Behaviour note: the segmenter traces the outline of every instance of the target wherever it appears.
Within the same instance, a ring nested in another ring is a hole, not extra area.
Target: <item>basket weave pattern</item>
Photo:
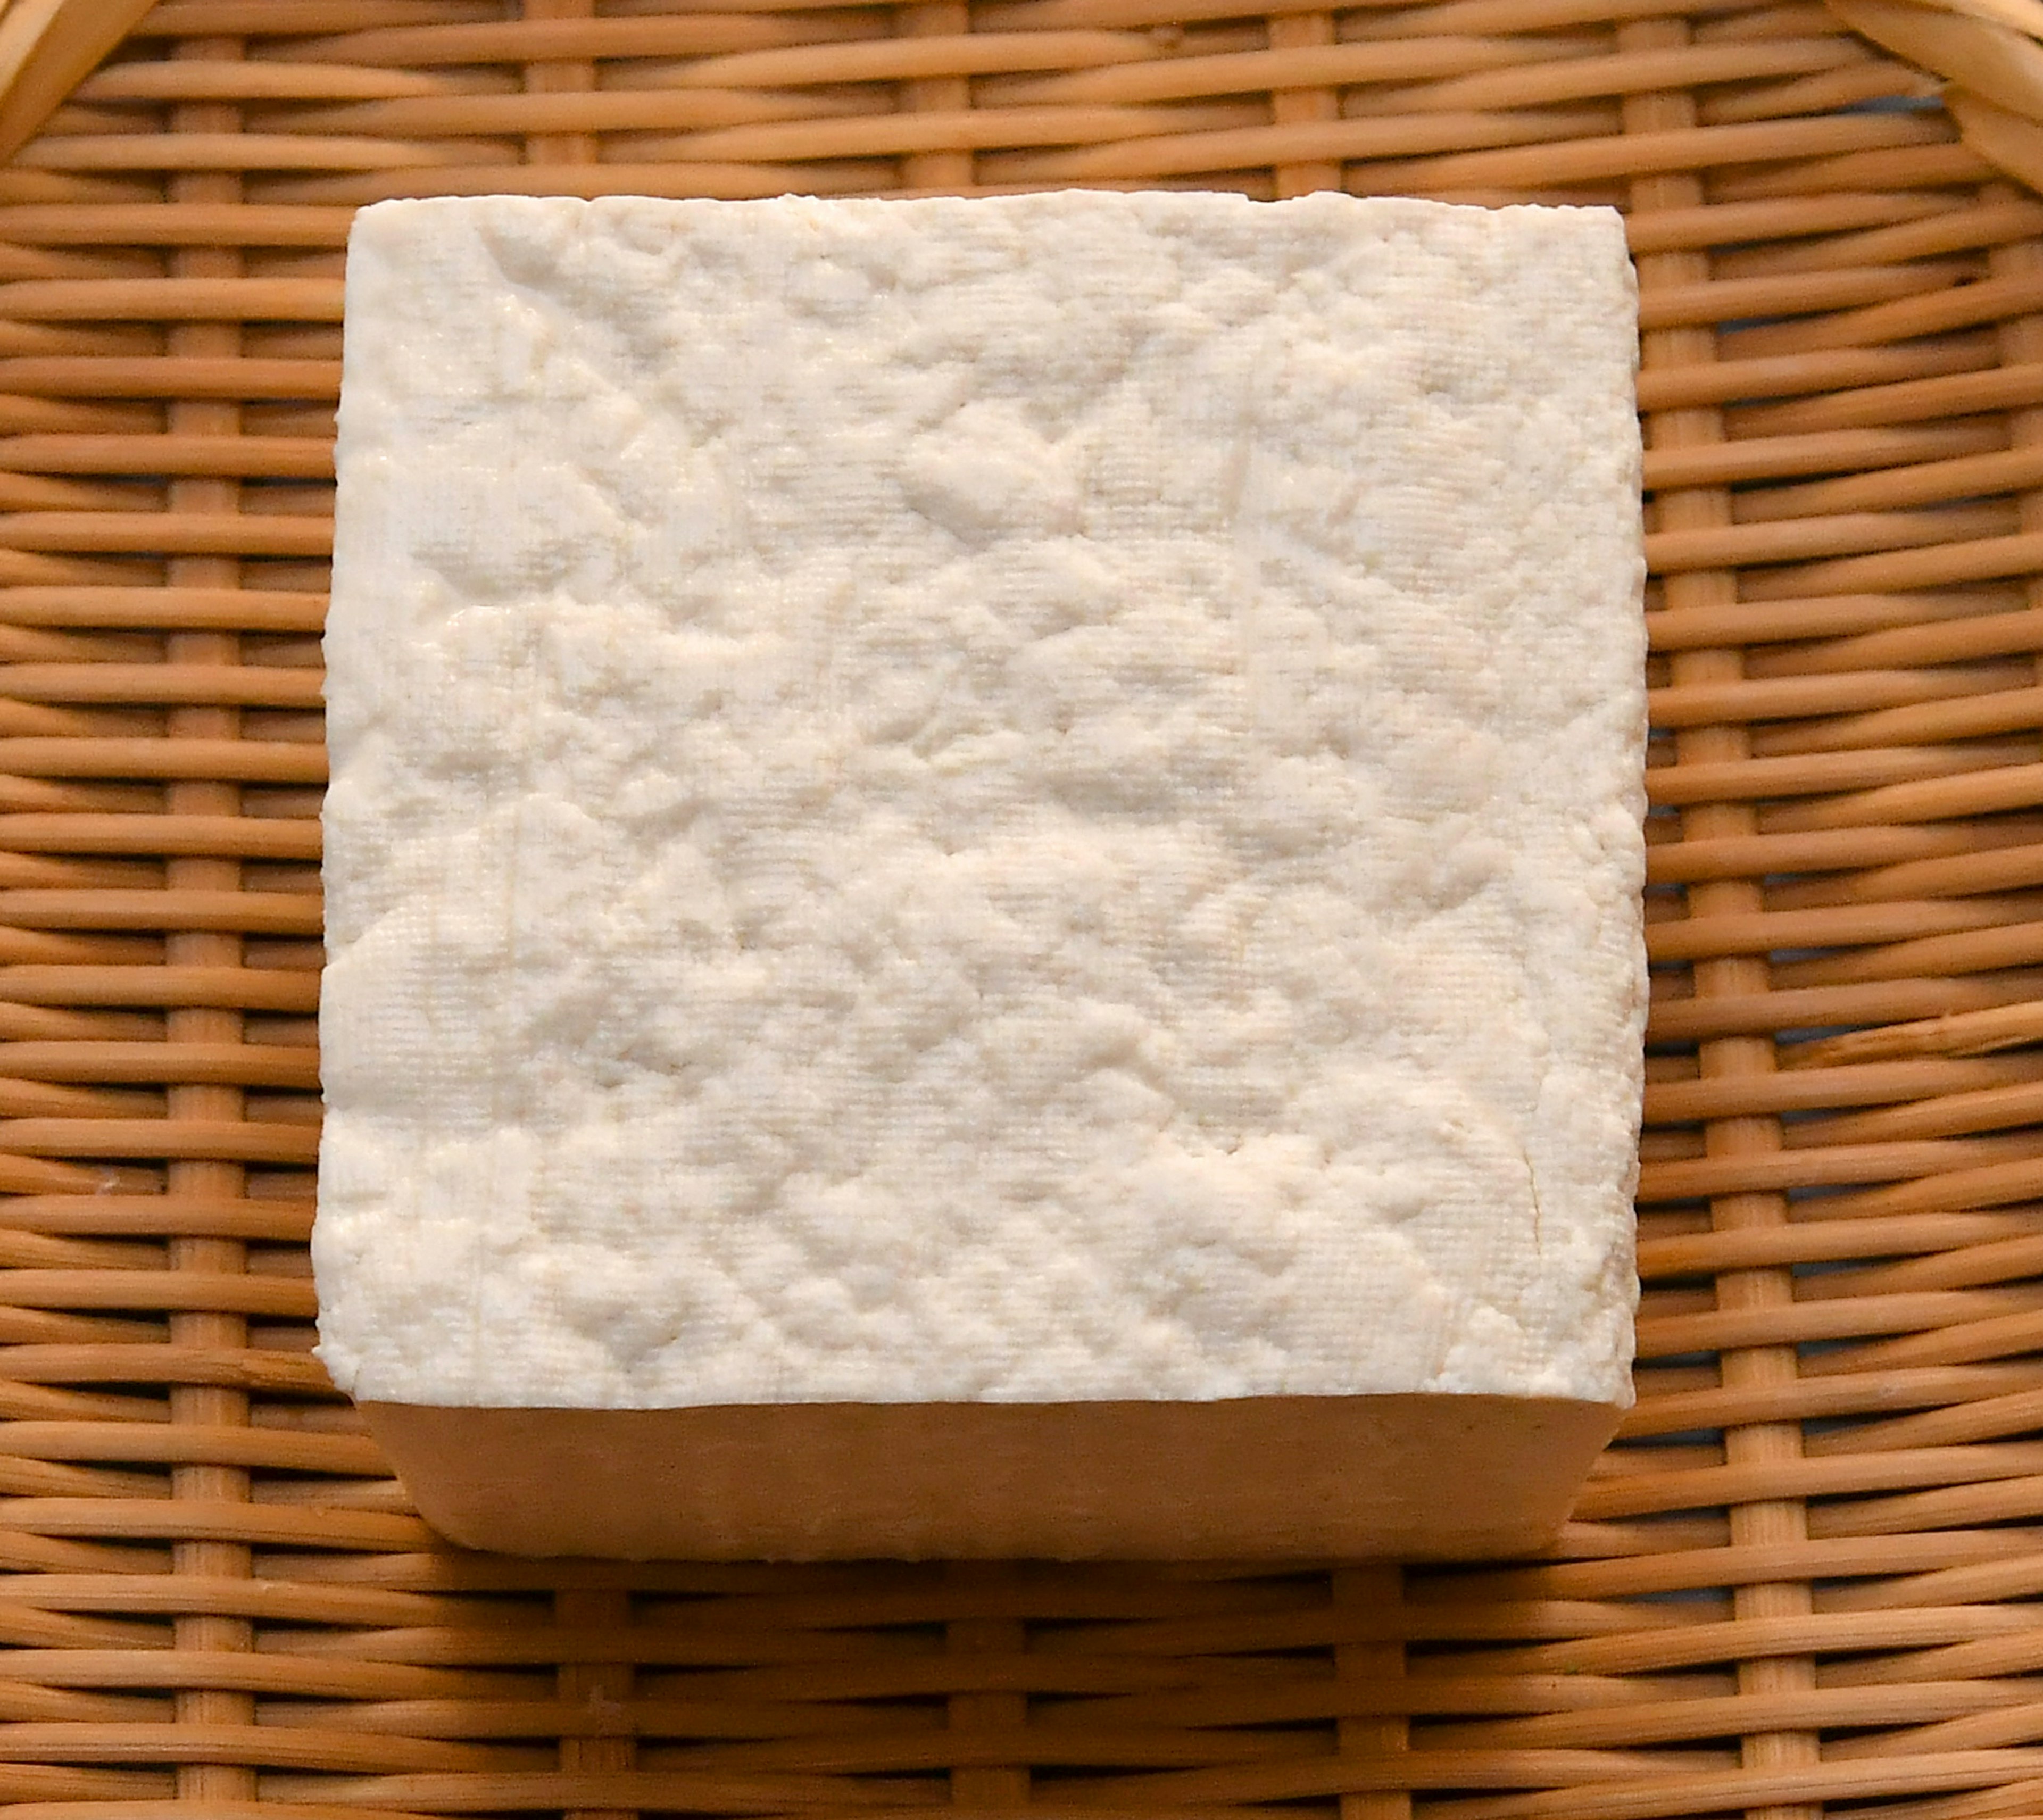
[[[1444,1820],[1634,1820],[1715,1813],[1945,1820],[2043,1813],[2043,207],[1961,142],[1927,82],[1807,0],[1435,0],[1241,13],[1238,0],[924,0],[899,6],[581,0],[165,0],[0,174],[0,1801],[30,1820],[339,1820],[343,1814],[1125,1812]],[[353,205],[433,191],[748,195],[1021,189],[1077,182],[1612,202],[1628,211],[1642,286],[1654,714],[1650,941],[1657,971],[1642,1201],[1641,1402],[1549,1560],[1493,1567],[600,1566],[466,1558],[435,1543],[312,1358],[307,1233],[318,1113],[320,660],[344,231]]]

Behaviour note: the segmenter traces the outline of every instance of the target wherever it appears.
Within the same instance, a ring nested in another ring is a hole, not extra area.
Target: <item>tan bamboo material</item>
[[[2043,1811],[2043,201],[2022,186],[2032,0],[1393,0],[1239,9],[1224,0],[161,0],[52,112],[58,66],[125,0],[11,0],[0,46],[40,126],[0,171],[0,1797],[18,1820],[343,1820],[343,1815],[1306,1814],[1328,1820],[1657,1820],[1694,1815],[1965,1820]],[[1608,202],[1627,210],[1642,284],[1654,714],[1649,910],[1655,972],[1641,1189],[1640,1398],[1555,1544],[1536,1558],[1473,1565],[598,1565],[467,1555],[435,1538],[312,1358],[306,1251],[317,1123],[319,667],[343,242],[354,205],[435,191],[746,195],[993,191],[1071,182]]]

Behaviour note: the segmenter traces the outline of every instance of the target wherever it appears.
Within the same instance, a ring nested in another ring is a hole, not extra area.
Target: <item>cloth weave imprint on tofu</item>
[[[1643,638],[1634,282],[1615,213],[1355,199],[1074,193],[995,199],[727,202],[489,197],[380,203],[358,216],[348,254],[336,557],[327,649],[332,781],[326,809],[325,1121],[315,1246],[324,1360],[358,1397],[439,1404],[646,1407],[780,1401],[1065,1400],[1436,1391],[1627,1400],[1642,1021]]]

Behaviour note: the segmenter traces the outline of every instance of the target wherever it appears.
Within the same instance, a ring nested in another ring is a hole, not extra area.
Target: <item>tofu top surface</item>
[[[358,216],[349,251],[329,689],[324,1132],[316,1248],[324,1358],[343,1388],[386,1400],[604,1408],[769,1401],[1177,1398],[1424,1390],[1627,1399],[1641,1060],[1643,653],[1634,289],[1619,224],[1609,211],[1077,191],[996,199],[729,202],[489,197],[381,203]]]

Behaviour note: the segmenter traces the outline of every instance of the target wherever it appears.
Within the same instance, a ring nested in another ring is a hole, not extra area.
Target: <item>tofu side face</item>
[[[381,203],[359,215],[350,246],[328,693],[324,1131],[315,1246],[324,1359],[344,1389],[389,1401],[608,1408],[757,1402],[1190,1398],[1427,1390],[1628,1399],[1642,1019],[1643,633],[1633,279],[1614,214],[1357,200],[1076,193],[983,201],[712,202],[489,197]]]

